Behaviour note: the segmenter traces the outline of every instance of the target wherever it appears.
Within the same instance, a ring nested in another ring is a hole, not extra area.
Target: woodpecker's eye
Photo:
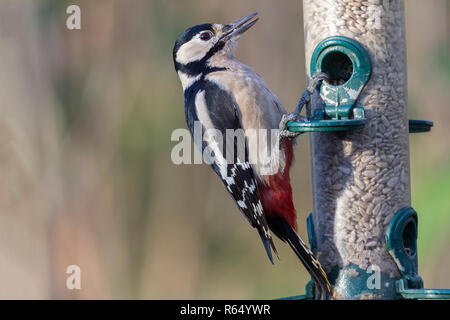
[[[209,32],[204,32],[200,34],[200,39],[204,41],[208,41],[211,37],[211,33]]]

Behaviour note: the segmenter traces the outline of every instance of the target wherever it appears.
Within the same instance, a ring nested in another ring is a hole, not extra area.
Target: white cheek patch
[[[212,39],[206,42],[201,40],[196,36],[188,42],[182,45],[179,49],[176,55],[176,61],[181,64],[187,64],[191,62],[201,60],[213,46],[214,42]]]

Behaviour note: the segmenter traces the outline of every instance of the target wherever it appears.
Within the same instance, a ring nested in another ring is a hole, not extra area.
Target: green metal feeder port
[[[317,132],[346,131],[360,129],[364,126],[367,121],[364,115],[364,107],[354,107],[356,101],[360,93],[370,77],[372,68],[369,56],[363,47],[355,40],[341,36],[333,36],[323,40],[316,46],[311,59],[311,76],[313,76],[318,72],[324,72],[328,75],[329,79],[322,82],[320,89],[320,96],[324,104],[323,108],[315,109],[313,117],[309,121],[303,122],[290,122],[287,124],[289,131],[300,132]]]
[[[309,117],[308,121],[300,122],[287,122],[287,129],[293,132],[328,132],[360,130],[369,121],[365,117],[363,106],[355,106],[357,98],[370,78],[372,70],[370,58],[363,46],[353,39],[342,36],[332,36],[321,41],[316,47],[312,55],[310,67],[312,77],[318,72],[324,72],[328,75],[329,79],[322,82],[320,89],[320,97],[323,102],[323,108],[315,109],[313,115]],[[429,132],[433,125],[432,121],[409,119],[409,133]]]

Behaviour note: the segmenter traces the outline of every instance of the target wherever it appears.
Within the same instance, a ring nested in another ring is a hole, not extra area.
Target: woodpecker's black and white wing
[[[276,252],[263,209],[257,187],[257,182],[251,165],[248,159],[248,146],[244,136],[238,135],[232,139],[228,138],[230,131],[234,133],[239,130],[243,132],[239,112],[233,97],[227,92],[211,81],[200,81],[186,92],[185,101],[186,120],[191,131],[194,136],[194,127],[200,124],[204,133],[203,141],[195,141],[202,150],[204,160],[208,162],[222,181],[243,215],[250,224],[257,229],[262,240],[270,261],[273,263],[271,248]]]

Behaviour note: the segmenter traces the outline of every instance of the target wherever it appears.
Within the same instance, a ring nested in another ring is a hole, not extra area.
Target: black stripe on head
[[[221,50],[224,46],[225,42],[221,41],[217,42],[208,52],[205,57],[198,61],[194,61],[187,64],[181,64],[176,61],[176,55],[180,47],[184,44],[190,41],[194,36],[202,31],[208,31],[215,32],[211,24],[203,24],[192,27],[184,31],[178,38],[173,49],[173,59],[176,72],[180,71],[188,75],[193,76],[200,74],[204,75],[208,73],[216,71],[225,70],[225,68],[208,68],[206,65],[207,60],[213,56],[217,52]]]

